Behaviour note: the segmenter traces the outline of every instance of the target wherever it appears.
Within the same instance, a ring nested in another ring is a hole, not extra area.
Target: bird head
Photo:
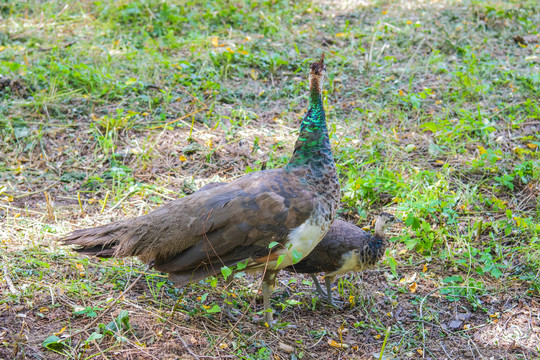
[[[379,235],[382,235],[388,227],[396,223],[401,223],[402,221],[398,219],[393,215],[385,212],[382,212],[378,217],[375,224],[375,233]]]
[[[310,73],[309,77],[310,87],[311,90],[315,90],[319,93],[322,93],[322,87],[326,71],[326,66],[324,63],[324,52],[321,56],[320,61],[312,63],[310,66]]]

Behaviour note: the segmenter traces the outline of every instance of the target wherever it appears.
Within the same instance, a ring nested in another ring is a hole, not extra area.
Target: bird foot
[[[227,305],[223,307],[223,315],[227,318],[233,322],[237,322],[244,316],[241,312],[230,305]]]
[[[332,297],[333,298],[327,298],[327,300],[326,302],[331,306],[340,310],[342,310],[345,304],[345,302],[338,299],[336,299]]]

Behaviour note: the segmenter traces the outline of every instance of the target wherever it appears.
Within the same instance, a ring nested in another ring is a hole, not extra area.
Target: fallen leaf
[[[414,282],[413,283],[409,285],[409,289],[411,293],[415,293],[417,290],[417,284],[418,283]]]
[[[331,339],[329,339],[328,342],[329,345],[333,347],[338,348],[344,349],[349,347],[350,346],[344,343],[339,343]]]
[[[187,158],[183,155],[182,154],[179,158],[179,160],[183,162],[187,161]]]
[[[428,268],[427,264],[424,264],[423,269],[424,274],[426,271],[427,273]]]
[[[290,345],[286,344],[280,341],[278,345],[281,350],[285,351],[285,352],[290,354],[294,352],[294,347]]]
[[[528,143],[527,146],[531,149],[535,149],[539,146],[536,144],[532,143]]]
[[[54,333],[54,335],[58,336],[62,334],[66,329],[68,327],[63,327],[62,329],[57,332]]]

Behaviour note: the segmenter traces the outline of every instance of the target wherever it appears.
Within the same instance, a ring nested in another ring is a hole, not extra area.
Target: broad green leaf
[[[247,264],[248,261],[246,260],[247,261],[237,263],[237,270],[241,270],[246,268]]]
[[[218,305],[214,304],[211,308],[207,309],[206,308],[207,313],[216,313],[221,312],[221,308]]]
[[[463,281],[463,278],[459,275],[454,276],[447,277],[441,281],[444,283],[459,282],[461,282]]]
[[[292,252],[293,264],[295,264],[302,260],[303,256],[302,257],[302,253],[295,249],[294,248]]]
[[[283,254],[279,256],[276,264],[276,268],[279,267],[279,266],[285,257],[285,254]]]
[[[64,345],[60,342],[61,340],[58,336],[54,335],[50,336],[43,341],[43,346],[46,348],[53,350],[58,350],[62,348],[63,346]]]
[[[98,340],[104,337],[103,336],[103,335],[97,332],[93,332],[85,341],[85,344],[87,344],[93,341]]]
[[[280,244],[279,243],[274,241],[275,242],[271,242],[268,246],[269,249],[271,249],[276,246]]]
[[[229,267],[225,266],[221,268],[221,272],[226,281],[231,274],[232,274],[232,270]]]

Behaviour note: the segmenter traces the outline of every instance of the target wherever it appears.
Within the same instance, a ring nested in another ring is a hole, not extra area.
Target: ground
[[[0,4],[0,297],[0,359],[180,359],[201,358],[284,359],[531,359],[540,357],[540,238],[540,151],[540,11],[535,1],[304,1],[203,1],[179,2],[129,1],[6,1]],[[335,296],[342,300],[342,309],[330,307],[311,291],[313,284],[306,275],[281,273],[272,301],[279,322],[271,327],[261,323],[260,277],[238,273],[229,287],[221,277],[176,289],[164,277],[134,259],[106,260],[80,257],[57,241],[71,231],[143,214],[170,200],[189,194],[210,181],[229,181],[250,171],[282,166],[290,155],[300,120],[305,112],[308,64],[325,52],[328,75],[324,95],[331,140],[342,185],[342,206],[338,216],[369,229],[377,213],[383,210],[400,216],[405,224],[391,228],[391,245],[377,268],[336,280]],[[223,315],[227,301],[242,314],[236,322]]]

